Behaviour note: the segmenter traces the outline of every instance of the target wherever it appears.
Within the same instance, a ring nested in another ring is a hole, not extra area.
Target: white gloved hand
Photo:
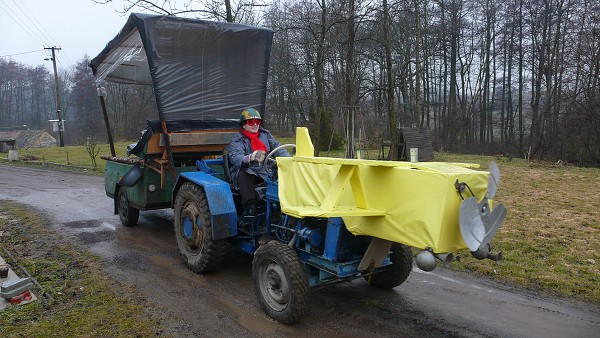
[[[243,161],[243,162],[248,163],[262,163],[264,160],[266,156],[266,152],[262,150],[257,150],[249,154],[244,156]]]

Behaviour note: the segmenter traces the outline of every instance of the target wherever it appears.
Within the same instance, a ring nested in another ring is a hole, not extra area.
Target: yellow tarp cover
[[[410,163],[404,162],[312,157],[312,144],[305,128],[297,128],[297,156],[277,158],[279,174],[279,195],[282,211],[295,217],[342,217],[347,228],[353,235],[368,235],[423,249],[429,247],[435,252],[452,252],[465,248],[458,224],[461,199],[454,186],[455,181],[466,182],[478,199],[483,199],[487,186],[489,173],[470,169],[468,164],[429,162]],[[465,197],[470,197],[468,190]]]

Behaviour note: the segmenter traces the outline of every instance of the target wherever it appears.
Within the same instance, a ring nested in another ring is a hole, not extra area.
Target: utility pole
[[[46,50],[50,49],[52,53],[51,59],[53,63],[54,75],[55,82],[56,98],[56,108],[58,119],[59,144],[59,147],[64,147],[64,142],[63,131],[64,129],[60,105],[60,98],[59,83],[57,71],[56,58],[55,51],[62,49],[59,47],[44,47],[45,51]]]

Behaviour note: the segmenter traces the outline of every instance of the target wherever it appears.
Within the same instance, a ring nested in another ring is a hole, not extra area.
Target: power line
[[[60,45],[54,38],[45,28],[36,17],[28,8],[22,0],[18,0],[22,5],[22,6],[29,14],[28,16],[15,1],[17,0],[12,0],[19,8],[34,26],[40,32],[44,35],[44,31],[46,37],[52,42],[51,45]],[[63,55],[66,59],[69,64],[74,64],[67,54],[63,52],[62,56]],[[58,60],[61,67],[66,68],[62,63]],[[30,18],[31,16],[35,21],[34,23]]]
[[[44,51],[44,49],[40,49],[42,50],[37,50],[25,52],[16,53],[12,54],[4,55],[0,55],[0,57],[9,57],[19,55],[28,54],[38,52]]]
[[[24,3],[20,0],[18,1],[20,1],[22,5],[29,14],[30,15],[27,14],[15,0],[12,0],[13,2],[19,10],[25,17],[42,36],[50,42],[55,45],[58,45],[51,35],[47,32],[43,26],[37,19],[33,13],[31,13]],[[35,21],[31,20],[32,16]]]
[[[65,67],[65,66],[61,61],[61,60],[57,58],[57,61],[62,68],[67,69],[67,67]]]
[[[30,29],[16,13],[2,0],[0,0],[0,4],[1,2],[9,11],[13,13],[13,15],[19,19],[19,21],[12,16],[7,10],[2,7],[0,7],[15,23],[25,30],[26,33],[28,34],[35,40],[42,45],[45,45],[34,32]]]
[[[0,6],[0,8],[19,26],[30,36],[36,41],[45,47],[48,45],[59,45],[49,32],[44,27],[31,11],[27,7],[22,0],[19,0],[20,5],[14,0],[12,1],[20,13],[28,20],[30,24],[24,21],[19,14],[12,9],[6,1],[0,0],[0,2],[4,7]],[[67,55],[63,53],[63,55],[70,64],[74,64]],[[58,61],[62,68],[66,68],[59,59]],[[31,18],[32,16],[35,21],[35,23]],[[47,41],[49,43],[44,43],[43,41]],[[31,28],[35,28],[36,32]],[[20,54],[12,54],[16,56]],[[25,11],[29,13],[28,15]]]

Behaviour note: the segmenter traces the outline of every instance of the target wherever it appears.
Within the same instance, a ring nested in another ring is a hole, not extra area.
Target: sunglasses
[[[255,119],[251,119],[246,121],[246,124],[250,126],[257,126],[261,124],[261,120]]]

